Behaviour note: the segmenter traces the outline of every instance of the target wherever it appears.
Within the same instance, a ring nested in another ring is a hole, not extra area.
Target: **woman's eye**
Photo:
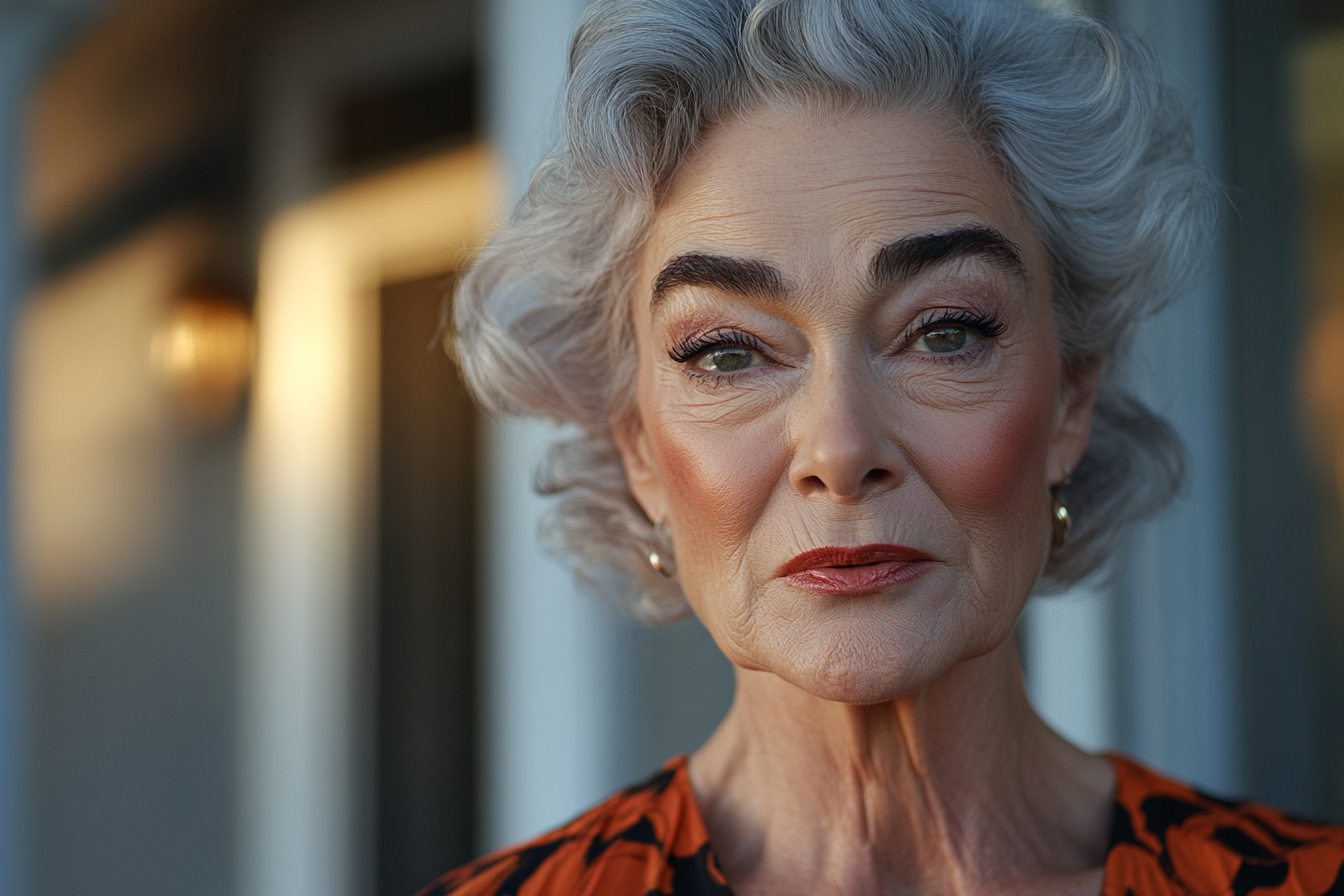
[[[969,329],[958,325],[941,325],[926,331],[910,344],[910,349],[914,351],[936,353],[949,353],[957,351],[974,342],[976,337]]]
[[[726,346],[705,351],[694,359],[692,366],[698,369],[725,373],[743,370],[763,362],[765,358],[760,351],[742,346]]]

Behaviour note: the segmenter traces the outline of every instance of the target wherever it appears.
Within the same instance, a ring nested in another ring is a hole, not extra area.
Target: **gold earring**
[[[655,525],[653,532],[653,544],[650,548],[648,555],[648,562],[653,569],[665,578],[672,578],[675,574],[675,570],[664,559],[658,551],[657,545],[662,539],[662,520],[660,519]]]
[[[1067,540],[1073,525],[1071,515],[1062,501],[1056,497],[1052,503],[1053,547],[1057,549],[1062,548]]]

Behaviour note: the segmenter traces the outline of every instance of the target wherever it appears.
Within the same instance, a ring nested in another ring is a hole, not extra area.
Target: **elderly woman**
[[[1099,569],[1128,525],[1158,507],[1178,482],[1180,450],[1168,426],[1124,392],[1116,371],[1141,317],[1177,295],[1208,238],[1214,211],[1210,178],[1194,157],[1189,120],[1146,49],[1084,17],[969,0],[598,0],[573,42],[563,144],[542,164],[514,218],[486,248],[457,295],[457,353],[475,393],[492,412],[541,414],[576,423],[580,436],[555,448],[543,482],[562,497],[550,534],[589,585],[655,622],[693,611],[737,669],[735,703],[702,748],[554,832],[449,873],[428,893],[623,896],[704,894],[1035,893],[1084,894],[1344,893],[1344,831],[1206,797],[1119,757],[1091,756],[1061,739],[1032,712],[1012,631],[1030,594],[1068,586]]]

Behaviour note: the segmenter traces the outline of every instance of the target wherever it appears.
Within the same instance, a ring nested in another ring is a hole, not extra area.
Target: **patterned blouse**
[[[1344,896],[1344,828],[1292,818],[1260,804],[1221,801],[1163,777],[1127,759],[1111,755],[1117,776],[1114,815],[1105,865],[1103,896],[1334,896]],[[676,757],[651,779],[618,793],[561,828],[529,842],[493,853],[444,876],[419,896],[733,896],[708,842],[708,835],[690,786],[685,757]]]

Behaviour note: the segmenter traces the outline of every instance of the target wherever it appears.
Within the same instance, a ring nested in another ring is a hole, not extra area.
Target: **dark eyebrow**
[[[974,256],[984,257],[1014,275],[1025,279],[1027,275],[1018,247],[993,228],[982,226],[962,228],[943,233],[910,236],[882,248],[873,259],[871,275],[875,285],[882,288],[912,277],[933,266]]]
[[[657,306],[671,292],[684,287],[707,287],[749,298],[780,299],[788,292],[783,276],[774,266],[764,261],[697,253],[677,256],[663,267],[654,280],[651,305]]]

